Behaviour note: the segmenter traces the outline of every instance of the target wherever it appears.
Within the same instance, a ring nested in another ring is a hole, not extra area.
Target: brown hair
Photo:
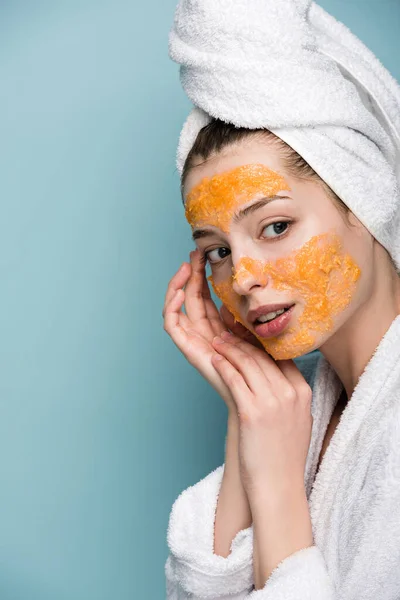
[[[313,181],[321,185],[343,215],[348,217],[350,210],[347,206],[301,156],[287,144],[267,129],[249,129],[224,122],[219,119],[214,118],[200,130],[194,143],[186,158],[181,175],[181,195],[184,203],[183,190],[186,177],[190,169],[201,164],[194,159],[201,157],[203,162],[226,147],[252,137],[266,140],[276,146],[282,159],[285,171],[290,175],[300,180]]]

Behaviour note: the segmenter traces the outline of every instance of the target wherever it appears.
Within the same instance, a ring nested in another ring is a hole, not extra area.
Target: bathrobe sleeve
[[[226,557],[214,554],[214,525],[217,502],[225,465],[221,465],[197,483],[182,492],[173,505],[169,519],[167,539],[170,552],[165,565],[167,600],[179,600],[207,598],[215,600],[243,600],[253,589],[253,526],[238,532],[232,541],[230,554]]]
[[[322,554],[316,546],[300,550],[286,558],[275,568],[263,589],[254,590],[253,556],[253,527],[239,531],[231,542],[231,551],[227,558],[213,554],[215,512],[224,469],[222,465],[194,485],[182,492],[173,505],[169,521],[167,539],[170,552],[165,565],[167,600],[179,600],[207,598],[214,600],[330,600],[334,598],[333,589]]]
[[[252,591],[246,598],[250,600],[332,600],[336,598],[334,586],[327,569],[323,555],[318,546],[314,545],[298,551],[285,558],[273,571],[262,589]]]

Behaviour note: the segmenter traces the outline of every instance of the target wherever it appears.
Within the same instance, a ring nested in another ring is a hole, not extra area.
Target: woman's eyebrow
[[[292,199],[288,196],[276,195],[273,196],[267,197],[262,198],[250,205],[234,213],[232,220],[235,223],[239,223],[242,219],[258,210],[264,206],[275,200],[282,199]],[[197,239],[202,238],[209,236],[216,235],[216,232],[209,229],[196,229],[192,234],[193,242]]]
[[[266,205],[275,200],[284,199],[291,199],[289,196],[273,195],[275,196],[265,197],[242,209],[234,213],[232,220],[234,223],[238,223],[245,217]]]
[[[192,234],[192,240],[194,241],[197,239],[206,237],[216,235],[216,232],[206,229],[196,229]]]

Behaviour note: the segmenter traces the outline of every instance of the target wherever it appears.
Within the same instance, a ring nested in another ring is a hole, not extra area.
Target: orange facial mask
[[[330,332],[334,326],[334,317],[346,308],[350,302],[361,270],[348,254],[343,252],[340,238],[333,231],[310,238],[307,243],[289,255],[273,262],[260,261],[249,257],[241,257],[228,279],[215,283],[212,276],[208,277],[216,294],[234,316],[235,320],[250,328],[241,317],[242,296],[233,290],[233,282],[244,283],[249,276],[259,284],[286,293],[284,297],[300,304],[295,309],[303,308],[301,314],[292,316],[292,321],[279,336],[267,338],[256,336],[269,354],[276,360],[290,359],[305,354],[315,347],[318,333]],[[186,206],[186,218],[193,227],[212,225],[227,233],[233,215],[239,205],[247,203],[257,195],[270,196],[290,188],[283,177],[262,164],[251,164],[238,167],[210,178],[205,178],[188,194]]]
[[[212,275],[208,277],[216,294],[239,322],[249,329],[249,325],[245,323],[240,314],[241,296],[234,291],[233,284],[235,280],[243,284],[249,276],[262,286],[268,286],[278,291],[286,292],[285,297],[301,303],[302,313],[298,316],[292,316],[292,321],[279,336],[267,338],[256,336],[268,353],[276,360],[290,359],[303,355],[315,347],[318,334],[332,331],[334,324],[334,317],[344,310],[349,304],[361,273],[360,269],[349,255],[343,252],[340,237],[333,233],[327,233],[312,237],[308,242],[288,256],[272,262],[264,262],[247,257],[240,258],[234,273],[229,279],[215,284]]]
[[[192,227],[198,227],[206,225],[211,225],[217,227],[226,233],[229,233],[229,225],[233,215],[238,206],[249,202],[257,196],[273,196],[280,191],[291,190],[287,182],[282,176],[261,164],[256,163],[240,166],[209,178],[204,178],[187,196],[185,212],[186,218]]]

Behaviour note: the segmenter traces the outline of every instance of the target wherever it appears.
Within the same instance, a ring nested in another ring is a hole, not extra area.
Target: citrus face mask
[[[200,227],[204,225],[211,225],[217,227],[226,233],[229,233],[229,226],[235,211],[241,205],[249,202],[257,196],[273,196],[280,191],[291,190],[287,182],[281,175],[271,170],[262,164],[255,163],[241,166],[214,176],[210,178],[205,177],[187,196],[185,211],[186,218],[192,227]]]
[[[291,359],[302,355],[317,347],[319,335],[333,331],[335,316],[339,315],[351,302],[361,271],[349,254],[343,251],[340,237],[333,231],[311,237],[303,246],[287,255],[274,261],[264,261],[246,256],[240,258],[229,277],[216,283],[212,275],[208,277],[215,293],[233,315],[236,321],[241,323],[255,335],[269,354],[276,360]],[[213,225],[228,234],[233,215],[240,205],[247,203],[257,195],[270,196],[291,188],[282,176],[261,164],[249,164],[202,180],[188,195],[186,207],[186,218],[193,227]],[[283,296],[296,304],[294,313],[285,329],[276,337],[259,337],[242,316],[243,297],[234,291],[234,282],[244,285],[248,277],[260,285],[281,292],[274,300],[279,302]]]
[[[216,294],[239,322],[249,329],[249,324],[244,321],[240,314],[241,296],[234,291],[232,283],[236,280],[244,284],[245,278],[250,276],[263,286],[268,285],[275,290],[286,293],[293,301],[301,301],[302,313],[298,316],[293,316],[287,327],[279,336],[265,338],[255,335],[269,354],[276,360],[291,359],[312,351],[317,343],[319,334],[331,332],[334,327],[334,317],[343,311],[349,304],[355,291],[356,283],[361,273],[360,269],[348,254],[342,251],[340,238],[332,232],[313,237],[299,249],[287,256],[272,262],[264,262],[247,257],[240,259],[232,276],[228,279],[215,284],[212,275],[208,277]]]

